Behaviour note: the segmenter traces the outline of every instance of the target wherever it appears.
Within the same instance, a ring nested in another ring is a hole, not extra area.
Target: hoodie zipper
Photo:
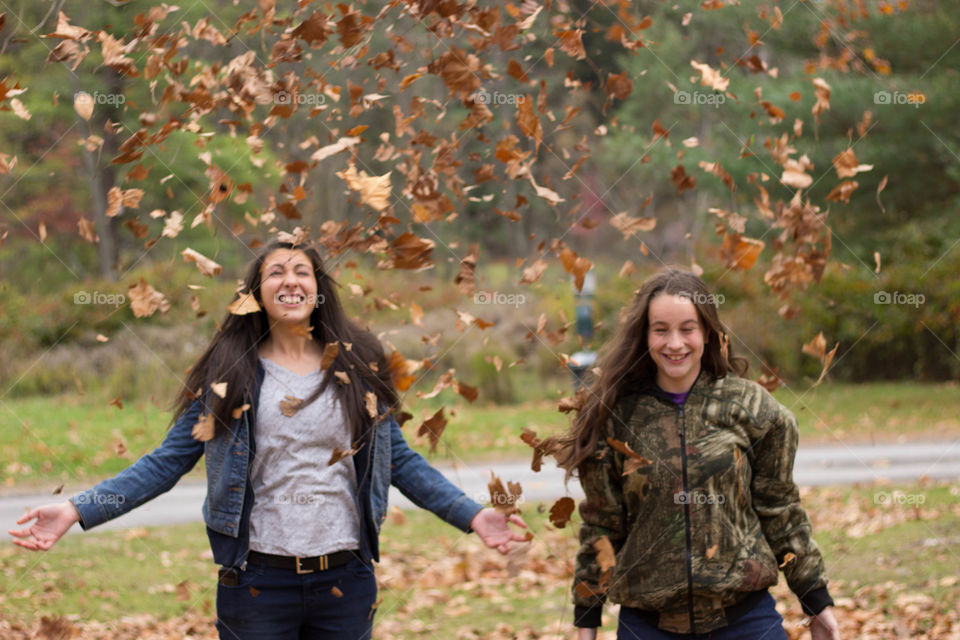
[[[696,633],[693,600],[692,546],[692,528],[690,504],[691,498],[688,489],[686,443],[684,416],[684,407],[679,404],[678,409],[679,430],[681,449],[682,475],[683,492],[685,497],[684,505],[686,543],[686,568],[688,587],[687,601],[691,635]]]

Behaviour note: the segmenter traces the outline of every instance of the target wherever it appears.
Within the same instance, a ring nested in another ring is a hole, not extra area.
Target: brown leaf
[[[242,415],[244,411],[248,410],[251,406],[250,404],[246,403],[232,410],[231,415],[234,419],[238,419]]]
[[[558,528],[564,528],[569,521],[575,507],[575,501],[569,497],[562,497],[551,506],[549,513],[549,518],[551,523]]]
[[[287,394],[282,401],[281,399],[280,406],[281,412],[284,416],[291,417],[297,413],[304,400]]]
[[[855,176],[858,173],[872,170],[873,165],[859,164],[855,154],[852,148],[848,148],[833,158],[833,165],[839,178],[846,178]]]
[[[222,272],[222,266],[189,247],[181,252],[185,262],[192,262],[196,263],[198,270],[204,275],[210,277],[218,275]]]
[[[791,552],[787,552],[784,556],[782,561],[778,568],[783,568],[795,560],[796,558],[795,554]]]
[[[323,370],[327,370],[336,360],[339,354],[339,342],[334,341],[325,345],[321,360],[320,367]]]
[[[344,371],[335,371],[334,374],[335,377],[340,384],[351,384],[351,380],[348,374]]]
[[[437,412],[427,419],[419,426],[416,434],[418,437],[427,435],[430,443],[429,453],[434,453],[438,442],[447,424],[447,420],[443,415],[443,406]]]
[[[523,270],[523,274],[519,284],[531,284],[537,282],[547,268],[547,263],[544,261],[539,259],[530,266]]]
[[[221,398],[225,398],[228,385],[228,382],[215,382],[210,385],[211,389],[215,394]]]
[[[200,415],[197,422],[193,426],[191,435],[196,440],[203,442],[210,441],[214,436],[215,430],[214,415],[211,413]]]
[[[506,489],[501,479],[491,472],[491,479],[488,485],[491,498],[491,503],[494,509],[506,516],[520,513],[517,503],[522,499],[522,489],[519,483],[508,481]]]
[[[358,447],[344,450],[334,446],[331,457],[328,462],[328,466],[335,464],[341,460],[354,455],[363,447],[363,443]]]
[[[628,239],[637,232],[644,232],[653,230],[656,227],[657,219],[652,217],[630,217],[626,212],[622,212],[610,218],[610,224],[620,231],[623,235],[624,239]]]
[[[342,598],[344,594],[343,594],[342,590],[337,587],[338,586],[333,586],[331,589],[332,596],[333,595],[338,598]]]
[[[622,475],[626,476],[635,471],[641,466],[652,464],[652,461],[645,458],[636,452],[625,442],[613,439],[608,437],[606,441],[612,448],[628,457],[624,464],[624,470]]]
[[[254,297],[252,293],[239,293],[238,298],[226,308],[231,314],[238,315],[243,315],[251,313],[259,312],[261,308]]]
[[[369,416],[374,419],[378,416],[378,401],[377,396],[372,392],[368,391],[364,394],[365,408]]]
[[[350,189],[359,193],[362,202],[368,205],[377,211],[382,212],[390,206],[391,194],[391,171],[381,176],[371,176],[362,171],[358,171],[352,162],[346,169],[335,174],[346,181]]]
[[[541,124],[538,117],[534,111],[533,100],[529,94],[525,94],[522,99],[517,103],[516,120],[520,129],[527,137],[532,138],[535,142],[535,149],[538,149],[543,137],[543,132]]]
[[[139,318],[152,316],[158,310],[165,314],[170,308],[170,304],[162,294],[146,283],[145,279],[141,278],[139,282],[128,289],[128,296],[130,299],[130,305],[135,317]]]
[[[558,411],[565,413],[572,411],[580,412],[587,397],[585,389],[580,389],[572,396],[561,398],[558,404]]]
[[[745,237],[735,233],[724,232],[724,237],[721,248],[721,256],[729,268],[743,270],[748,270],[752,268],[765,245],[762,240]]]
[[[684,190],[694,189],[696,185],[696,180],[694,177],[687,175],[685,169],[682,164],[678,164],[671,172],[671,180],[678,190],[678,194],[682,194]]]

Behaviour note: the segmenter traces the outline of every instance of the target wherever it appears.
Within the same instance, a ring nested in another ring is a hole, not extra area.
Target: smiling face
[[[671,294],[659,293],[649,301],[647,343],[650,355],[657,368],[657,384],[665,391],[673,393],[683,393],[691,388],[699,373],[706,339],[705,331],[695,307],[690,298]]]
[[[278,323],[287,324],[307,324],[317,302],[318,287],[313,266],[309,258],[302,250],[278,249],[269,254],[264,260],[261,270],[260,298],[262,306],[272,326]]]

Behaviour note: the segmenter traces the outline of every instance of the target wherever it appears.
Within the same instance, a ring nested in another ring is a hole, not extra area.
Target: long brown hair
[[[206,403],[204,413],[214,413],[216,433],[231,428],[234,422],[232,411],[256,397],[255,381],[259,358],[258,346],[269,336],[270,326],[261,296],[261,268],[267,257],[277,249],[301,250],[310,260],[317,283],[317,299],[309,320],[312,340],[322,346],[339,340],[340,346],[336,359],[326,371],[322,381],[300,407],[312,403],[335,379],[334,373],[341,372],[349,376],[350,384],[334,384],[354,441],[359,440],[368,433],[373,420],[365,410],[364,393],[370,389],[387,408],[399,409],[400,401],[391,377],[390,370],[382,345],[374,335],[351,321],[345,314],[336,292],[337,284],[325,271],[321,257],[314,247],[283,242],[273,242],[265,246],[249,266],[243,283],[234,300],[249,291],[261,307],[259,311],[242,315],[228,313],[221,323],[219,330],[204,353],[190,370],[182,394],[176,401],[174,420],[191,406],[198,390]],[[208,391],[213,382],[227,382],[226,396],[222,398]]]
[[[556,451],[559,465],[567,470],[567,477],[595,452],[600,434],[618,400],[630,390],[637,390],[655,382],[657,369],[648,349],[647,336],[649,325],[648,314],[650,302],[656,295],[663,293],[685,297],[693,303],[705,333],[706,340],[701,361],[701,373],[716,378],[732,373],[744,377],[749,363],[745,358],[734,355],[723,324],[719,320],[716,303],[717,297],[711,293],[702,279],[688,271],[676,268],[669,268],[654,275],[642,285],[613,337],[604,347],[597,363],[599,373],[588,380],[585,400],[568,433],[544,444]]]

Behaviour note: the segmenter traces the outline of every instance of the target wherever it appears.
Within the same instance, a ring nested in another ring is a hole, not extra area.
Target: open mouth
[[[297,305],[302,304],[305,300],[305,296],[298,294],[280,294],[276,299],[282,304],[293,305]]]
[[[671,362],[682,362],[687,358],[689,354],[677,354],[679,355],[671,354],[663,354],[665,359]]]

